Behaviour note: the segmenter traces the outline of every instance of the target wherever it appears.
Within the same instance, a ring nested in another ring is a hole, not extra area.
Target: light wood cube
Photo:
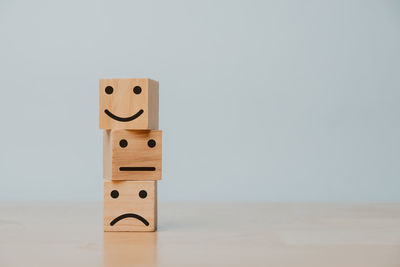
[[[157,181],[104,181],[104,231],[155,231],[157,227]]]
[[[137,180],[141,181],[146,180],[160,180],[162,171],[162,131],[158,130],[105,130],[103,136],[103,174],[104,178],[112,180]]]
[[[158,129],[159,105],[159,82],[149,79],[100,79],[99,92],[100,101],[99,108],[99,121],[100,129]]]

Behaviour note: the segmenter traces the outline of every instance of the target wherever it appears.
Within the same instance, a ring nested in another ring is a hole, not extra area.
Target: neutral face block
[[[158,130],[105,130],[103,136],[103,174],[104,178],[112,180],[135,180],[139,181],[154,180],[160,180],[162,171],[162,131]]]
[[[100,103],[99,104],[99,123],[100,129],[158,129],[159,97],[159,82],[149,79],[100,79],[99,90]]]
[[[157,181],[104,181],[104,231],[155,231],[157,227]]]

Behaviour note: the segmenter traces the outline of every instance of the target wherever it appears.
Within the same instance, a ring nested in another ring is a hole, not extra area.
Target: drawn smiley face
[[[162,142],[162,131],[158,130],[109,130],[104,132],[103,139],[103,174],[106,179],[117,180],[161,180]]]
[[[148,79],[101,79],[99,88],[100,102],[100,111],[99,109],[100,125],[100,129],[158,129],[158,82]]]
[[[125,117],[120,117],[114,114],[110,111],[108,109],[104,109],[104,113],[110,117],[111,119],[122,122],[128,122],[132,121],[136,119],[141,115],[142,115],[144,111],[143,109],[139,109],[136,113],[131,116]],[[107,86],[105,89],[105,93],[110,95],[112,94],[114,90],[112,86]],[[136,86],[133,88],[133,92],[138,95],[141,94],[142,90],[140,86]]]
[[[156,228],[156,208],[157,200],[156,191],[157,181],[104,181],[104,227],[105,231],[154,231]]]

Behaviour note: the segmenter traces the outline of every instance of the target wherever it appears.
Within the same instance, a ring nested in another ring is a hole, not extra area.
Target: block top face
[[[99,123],[100,129],[158,129],[158,82],[150,79],[100,79],[99,90]]]
[[[104,227],[106,231],[154,231],[156,227],[156,208],[157,202],[156,181],[104,181]]]
[[[162,154],[162,130],[108,130],[104,131],[103,140],[103,160],[104,176],[106,179],[117,180],[134,180],[138,181],[143,180],[161,180]]]

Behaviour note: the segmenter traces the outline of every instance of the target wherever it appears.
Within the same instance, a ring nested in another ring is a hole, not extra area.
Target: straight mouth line
[[[119,170],[122,171],[154,171],[157,169],[154,167],[120,167]]]

